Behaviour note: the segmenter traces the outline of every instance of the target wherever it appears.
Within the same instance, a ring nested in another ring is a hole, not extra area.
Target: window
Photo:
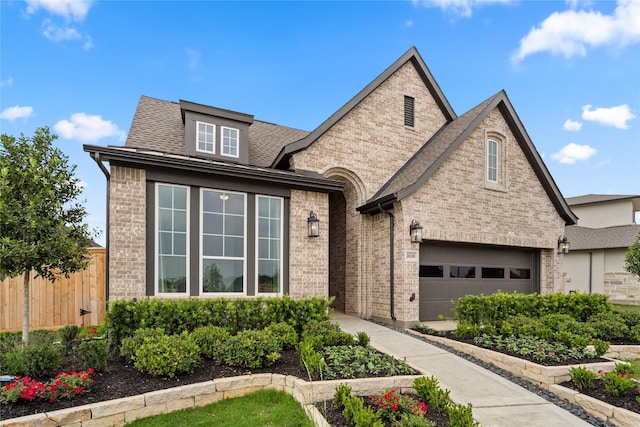
[[[222,127],[222,150],[221,148],[222,155],[232,157],[239,157],[238,150],[238,135],[239,133],[238,129]]]
[[[510,268],[510,279],[530,279],[531,277],[531,271],[530,269],[522,268]]]
[[[498,183],[498,142],[494,140],[487,140],[487,179],[489,182]]]
[[[487,278],[492,279],[504,279],[504,274],[505,270],[504,268],[500,268],[482,267],[482,277],[483,279]]]
[[[156,293],[186,293],[188,280],[187,265],[188,255],[187,251],[188,221],[188,198],[189,190],[185,187],[157,184],[156,191]]]
[[[200,151],[215,154],[215,125],[210,124],[202,122],[196,122],[197,146],[197,151]]]
[[[475,267],[452,266],[450,266],[450,277],[453,278],[475,278]]]
[[[257,293],[281,293],[282,251],[282,199],[273,197],[257,196]]]
[[[419,269],[419,277],[438,277],[443,278],[444,266],[425,265],[421,265]]]
[[[245,194],[202,189],[201,194],[201,277],[203,293],[245,293]]]
[[[404,96],[404,122],[405,126],[414,127],[414,97]]]

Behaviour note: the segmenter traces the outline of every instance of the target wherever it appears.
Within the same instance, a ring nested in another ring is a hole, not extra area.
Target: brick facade
[[[144,169],[136,169],[112,165],[109,187],[110,196],[109,213],[110,217],[109,234],[109,300],[122,299],[140,298],[145,297],[146,269],[146,174]]]

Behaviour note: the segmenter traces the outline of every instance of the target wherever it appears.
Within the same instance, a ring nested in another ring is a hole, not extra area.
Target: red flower
[[[74,390],[75,394],[79,394],[83,392],[83,388],[79,387],[78,387],[74,388]]]
[[[392,409],[396,411],[400,408],[399,407],[397,403],[396,403],[392,405]]]

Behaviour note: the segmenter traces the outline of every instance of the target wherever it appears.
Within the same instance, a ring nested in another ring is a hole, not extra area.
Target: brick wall
[[[144,170],[111,165],[110,195],[109,264],[110,273],[109,278],[110,300],[125,298],[145,297],[146,269],[145,255],[146,245],[145,231],[146,221],[146,175]]]
[[[290,202],[290,221],[289,225],[290,239],[289,262],[289,294],[294,298],[299,298],[317,296],[328,297],[328,290],[329,252],[328,248],[329,236],[329,200],[327,194],[307,191],[292,190]],[[311,210],[315,212],[320,220],[320,237],[312,238],[308,237],[307,226],[307,219]]]

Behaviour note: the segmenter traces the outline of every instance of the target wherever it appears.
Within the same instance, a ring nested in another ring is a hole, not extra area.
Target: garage
[[[457,299],[468,294],[487,295],[500,291],[526,293],[539,292],[539,251],[526,248],[519,248],[479,245],[449,244],[427,241],[422,244],[420,249],[419,290],[419,321],[438,320],[440,316],[453,317],[453,308]]]

